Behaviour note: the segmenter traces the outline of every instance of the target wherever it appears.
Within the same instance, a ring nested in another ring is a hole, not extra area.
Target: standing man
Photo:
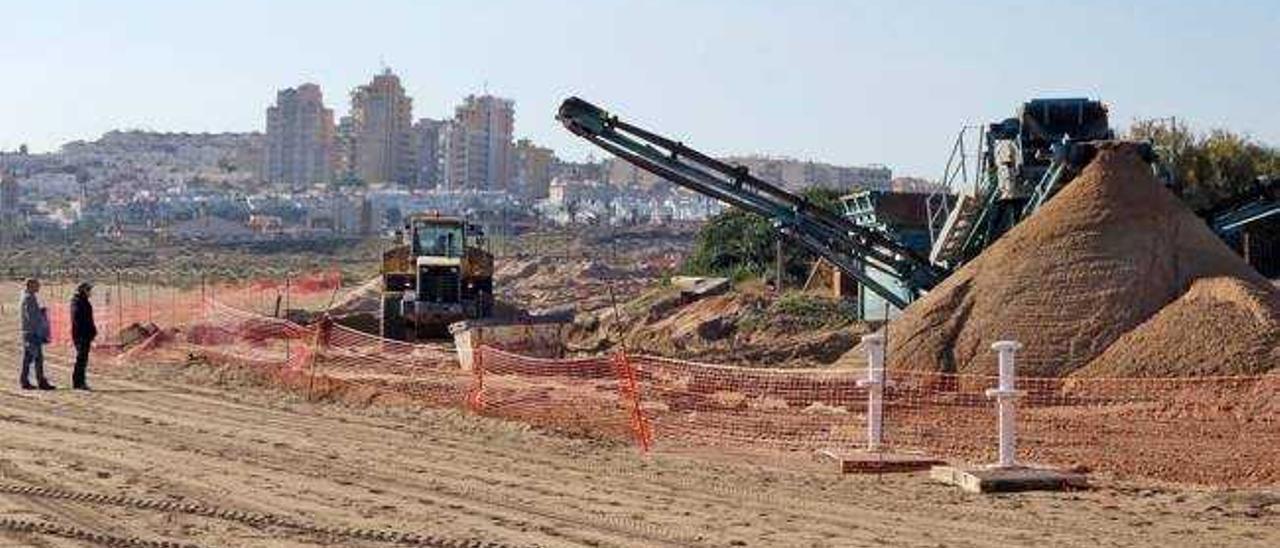
[[[51,390],[56,388],[46,380],[43,367],[43,345],[49,341],[48,320],[44,308],[40,306],[37,296],[40,289],[40,282],[34,278],[28,278],[25,282],[25,289],[22,295],[20,305],[20,327],[23,345],[23,354],[20,378],[21,388],[28,390],[38,388],[42,390]],[[36,384],[29,382],[30,369],[34,369]]]
[[[70,305],[72,339],[75,347],[76,355],[72,378],[73,388],[79,390],[89,390],[86,380],[87,365],[91,344],[97,335],[97,331],[93,316],[93,310],[90,298],[92,284],[88,282],[82,282],[77,288]]]

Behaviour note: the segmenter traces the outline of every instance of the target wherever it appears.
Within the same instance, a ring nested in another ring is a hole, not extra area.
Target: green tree
[[[1129,129],[1129,138],[1150,141],[1160,155],[1162,167],[1189,206],[1195,209],[1210,208],[1242,192],[1249,190],[1260,176],[1280,177],[1280,150],[1225,129],[1216,129],[1204,134],[1197,134],[1184,124],[1166,123],[1162,120],[1144,120],[1136,123]]]
[[[772,277],[775,266],[775,243],[778,238],[785,238],[774,229],[771,220],[733,207],[713,217],[702,228],[696,238],[693,250],[682,265],[684,274],[707,276],[724,276],[739,280],[755,277]],[[784,283],[794,286],[805,281],[815,257],[794,244],[783,241],[783,267]],[[839,191],[823,188],[811,188],[801,193],[810,203],[838,214],[840,210]]]

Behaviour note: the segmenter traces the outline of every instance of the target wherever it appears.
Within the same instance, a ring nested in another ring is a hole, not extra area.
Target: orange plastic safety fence
[[[318,349],[317,366],[325,375],[359,383],[375,391],[402,394],[426,405],[460,407],[471,382],[469,375],[459,369],[451,345],[438,344],[413,344],[385,339],[340,325],[332,325],[326,343]]]
[[[639,374],[625,352],[621,350],[615,354],[614,363],[615,375],[617,375],[620,400],[630,407],[630,425],[634,439],[641,450],[647,452],[652,444],[653,432],[651,422],[643,408],[643,396],[640,390]]]
[[[865,376],[860,370],[772,370],[717,366],[650,356],[633,356],[629,358],[635,365],[645,412],[653,426],[656,443],[736,446],[796,450],[810,450],[858,446],[864,441],[866,393],[856,382]]]
[[[309,367],[313,362],[315,331],[284,320],[260,315],[237,309],[216,301],[206,303],[204,318],[187,325],[182,332],[180,342],[200,349],[206,356],[215,357],[222,361],[243,365],[284,368],[290,370],[299,370]]]
[[[91,299],[98,336],[96,343],[101,350],[112,350],[124,343],[136,343],[139,338],[148,338],[149,332],[160,326],[180,325],[196,319],[202,307],[198,293],[173,287],[114,285],[95,286]],[[66,351],[71,345],[70,301],[76,284],[54,281],[45,284],[40,296],[49,316],[51,332],[51,346],[56,351]]]
[[[463,371],[450,344],[404,344],[322,321],[307,328],[275,316],[276,288],[248,286],[177,290],[137,305],[127,290],[93,296],[106,325],[160,318],[179,327],[167,341],[230,363],[306,373],[355,385],[374,393],[395,393],[429,405],[466,408],[483,415],[516,420],[554,429],[630,440],[640,448],[698,446],[803,451],[862,447],[866,441],[868,391],[858,385],[866,369],[785,370],[726,367],[650,356],[616,355],[565,359],[536,358],[485,346],[473,350],[472,370]],[[1018,458],[1024,462],[1064,465],[1078,464],[1123,475],[1222,485],[1280,484],[1280,375],[1180,379],[1018,378]],[[922,451],[939,457],[979,463],[994,462],[997,442],[995,402],[985,392],[998,384],[995,377],[888,369],[883,394],[883,448],[892,451]],[[70,288],[57,286],[47,296],[65,302]],[[53,314],[54,329],[65,331],[65,317]],[[162,311],[159,302],[178,303]]]
[[[1152,477],[1221,485],[1280,483],[1280,374],[1243,377],[1178,378],[1018,378],[1016,388],[1022,392],[1017,402],[1018,456],[1023,462],[1062,465],[1081,465],[1129,476]],[[891,446],[924,450],[944,456],[979,462],[995,462],[997,444],[995,403],[984,392],[998,383],[995,376],[955,375],[890,370],[885,409],[886,440]]]
[[[621,379],[620,371],[626,369],[607,356],[576,359],[550,359],[526,357],[482,345],[477,351],[472,372],[473,382],[468,398],[468,406],[479,414],[517,420],[558,430],[626,439],[637,439],[634,414],[637,404]]]

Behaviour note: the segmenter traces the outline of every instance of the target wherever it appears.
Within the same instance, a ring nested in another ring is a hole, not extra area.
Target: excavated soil
[[[1020,340],[1019,370],[1027,375],[1061,377],[1083,367],[1128,332],[1141,325],[1203,277],[1227,277],[1250,287],[1264,288],[1269,283],[1234,254],[1203,223],[1155,179],[1134,143],[1106,143],[1085,170],[1042,208],[906,310],[888,329],[890,368],[990,374],[996,370],[990,343],[1003,339]],[[1155,345],[1192,338],[1198,321],[1183,328],[1166,321]],[[1220,325],[1221,332],[1246,334],[1256,323]],[[857,348],[842,361],[859,364],[864,358]]]
[[[522,236],[521,253],[499,259],[495,276],[495,291],[500,299],[536,314],[597,311],[635,298],[663,277],[674,273],[691,243],[695,232],[684,227],[665,229],[587,227],[571,233],[538,233]]]
[[[635,299],[594,313],[580,314],[568,333],[567,341],[571,351],[594,356],[622,345],[631,352],[673,358],[752,367],[787,368],[817,367],[830,365],[856,344],[859,336],[871,330],[868,324],[854,320],[838,301],[819,294],[793,292],[780,296],[759,282],[739,283],[725,293],[701,298],[683,297],[678,289],[666,287],[655,288]]]
[[[1196,281],[1188,292],[1164,308],[1149,320],[1123,336],[1076,374],[1094,376],[1123,376],[1246,375],[1264,373],[1280,365],[1280,294],[1269,285],[1261,285],[1234,278],[1211,278]]]

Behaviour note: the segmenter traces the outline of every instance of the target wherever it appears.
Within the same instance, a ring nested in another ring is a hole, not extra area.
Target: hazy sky
[[[95,2],[0,0],[0,150],[26,143],[40,152],[117,127],[194,132],[263,130],[265,110],[279,89],[308,81],[319,83],[338,116],[348,111],[348,90],[368,80],[384,62],[398,72],[414,101],[414,117],[447,117],[462,96],[484,90],[516,100],[516,136],[528,136],[575,160],[595,150],[571,136],[552,119],[561,99],[577,94],[640,124],[715,154],[763,152],[852,164],[883,163],[902,173],[937,178],[958,127],[1009,116],[1020,101],[1033,96],[1088,95],[1111,104],[1113,125],[1124,127],[1136,118],[1176,115],[1199,127],[1226,126],[1280,145],[1280,1],[1112,1],[908,2],[696,0],[650,1],[248,1],[106,0]]]

